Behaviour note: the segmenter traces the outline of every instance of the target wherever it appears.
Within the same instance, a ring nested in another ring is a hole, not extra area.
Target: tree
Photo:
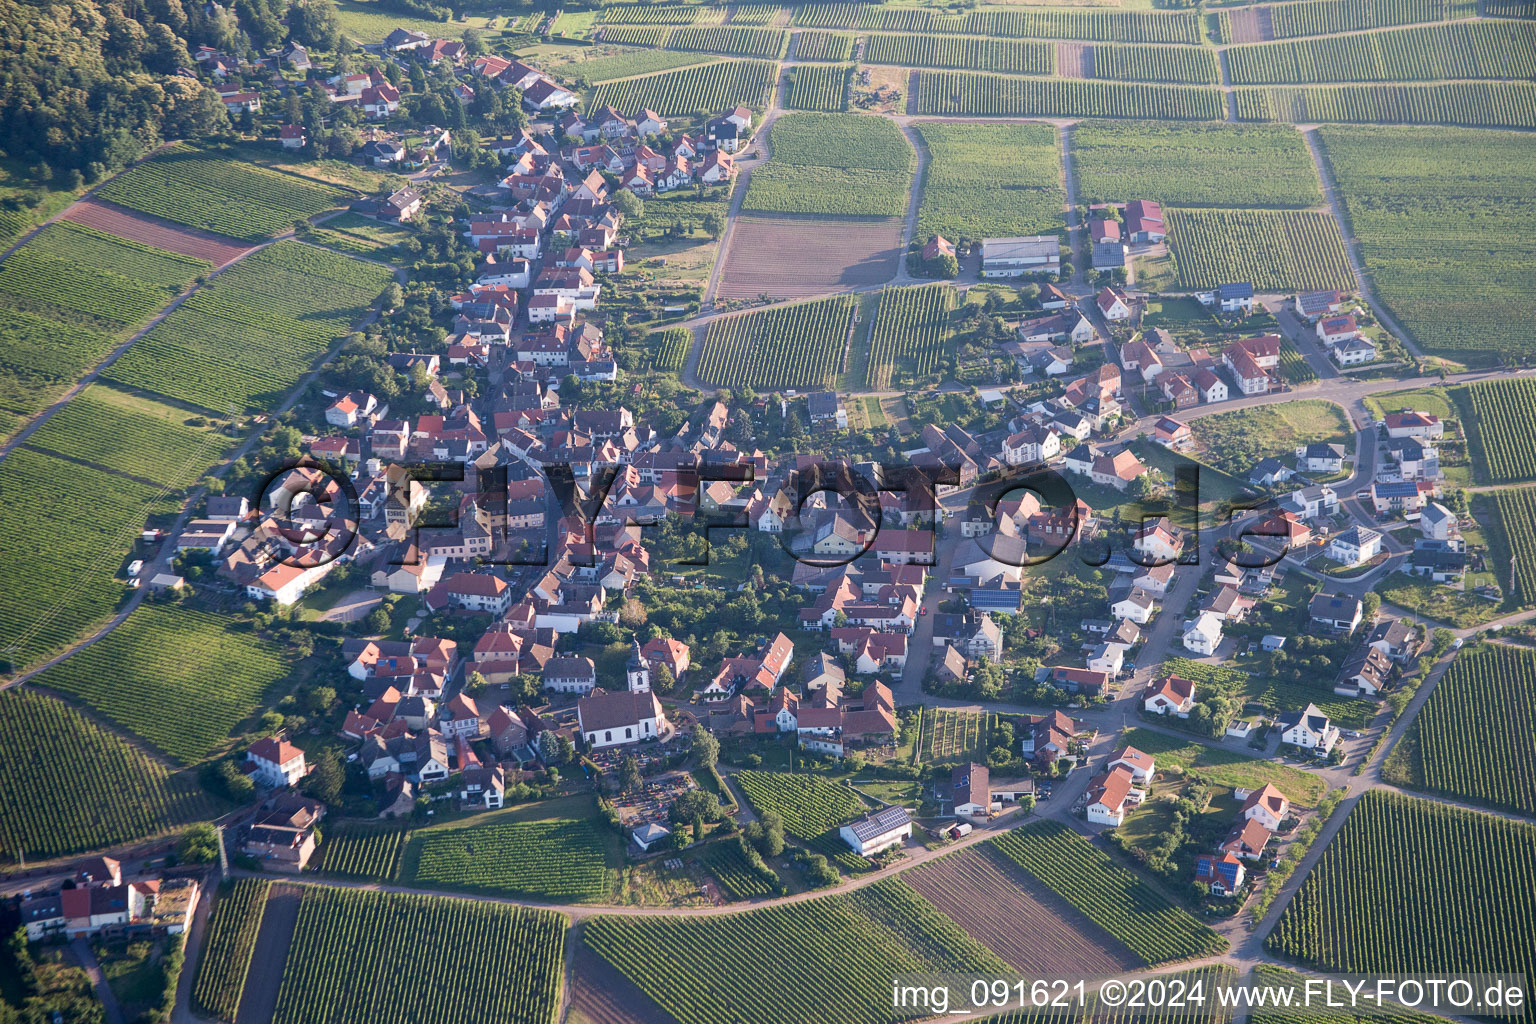
[[[724,229],[724,219],[716,212],[709,212],[702,220],[702,228],[711,239],[718,239]]]
[[[465,54],[471,57],[483,55],[485,51],[484,37],[480,30],[475,28],[466,28],[461,35]]]
[[[632,755],[628,755],[623,760],[620,771],[620,788],[622,792],[629,793],[635,792],[642,788],[643,782],[637,758]]]
[[[673,802],[671,813],[672,820],[679,822],[686,821],[696,816],[701,817],[706,821],[713,822],[720,819],[722,812],[718,799],[711,793],[702,789],[692,789],[677,797]]]
[[[702,815],[696,813],[692,816],[691,823],[692,833],[694,842],[703,842],[705,825]]]
[[[489,683],[484,675],[477,671],[471,671],[466,680],[465,691],[471,696],[478,696],[483,693]]]
[[[782,853],[784,846],[784,828],[781,817],[774,811],[765,811],[760,817],[761,835],[754,841],[764,857],[774,857]]]
[[[334,803],[340,795],[345,778],[344,770],[340,759],[335,750],[327,748],[315,758],[309,775],[306,781],[306,790],[313,797],[325,803]]]
[[[327,0],[299,0],[289,9],[289,27],[291,36],[302,44],[324,50],[333,51],[337,49],[341,39],[341,28],[335,7]]]
[[[381,634],[389,630],[391,623],[391,618],[388,611],[381,606],[374,609],[365,619],[365,626],[370,633]]]
[[[218,859],[218,850],[219,842],[216,829],[212,824],[204,822],[193,825],[184,832],[178,844],[178,856],[183,863],[194,864],[212,863]]]
[[[708,768],[713,768],[718,761],[719,747],[719,741],[702,724],[696,722],[691,731],[692,749],[701,767]]]
[[[1368,624],[1372,622],[1381,605],[1381,595],[1373,591],[1366,593],[1362,599],[1362,621]]]
[[[337,695],[335,689],[329,686],[316,686],[305,695],[305,706],[311,715],[318,715],[327,713],[337,701]]]
[[[617,192],[612,196],[612,205],[627,219],[638,219],[643,217],[645,206],[643,201],[631,191],[625,189]]]
[[[564,763],[561,753],[560,736],[552,730],[545,730],[538,734],[537,746],[538,746],[539,759],[547,765]]]

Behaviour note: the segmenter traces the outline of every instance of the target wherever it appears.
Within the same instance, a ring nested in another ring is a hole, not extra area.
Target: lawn
[[[1400,572],[1393,572],[1374,589],[1382,596],[1383,602],[1407,609],[1415,614],[1460,628],[1476,626],[1495,618],[1504,612],[1500,603]]]
[[[312,241],[353,254],[373,257],[393,247],[414,233],[408,226],[386,222],[348,212],[328,220],[309,236]]]
[[[1056,234],[1064,230],[1065,191],[1062,184],[1059,134],[1053,126],[1034,124],[980,124],[945,122],[919,122],[916,127],[929,153],[916,236],[923,241],[937,233],[953,241],[998,236]]]
[[[1302,135],[1288,126],[1084,121],[1071,131],[1074,168],[1078,178],[1080,202],[1123,202],[1147,198],[1174,207],[1269,208],[1308,208],[1323,204],[1315,166]]]
[[[1335,404],[1321,400],[1304,400],[1256,407],[1192,419],[1190,425],[1203,458],[1218,469],[1240,480],[1246,480],[1253,467],[1265,457],[1274,457],[1288,461],[1297,446],[1313,442],[1340,443],[1352,452],[1355,436],[1343,411]]]
[[[848,114],[801,113],[785,114],[771,127],[772,160],[752,173],[743,209],[783,213],[893,217],[904,214],[916,157],[897,125],[885,119]]]
[[[359,44],[377,43],[381,41],[396,27],[423,32],[435,38],[460,38],[466,28],[485,28],[491,19],[481,16],[465,16],[463,20],[439,21],[410,17],[388,7],[380,0],[335,0],[340,26],[343,33]]]
[[[1250,757],[1228,750],[1209,747],[1191,740],[1184,740],[1146,729],[1132,729],[1123,736],[1125,744],[1152,755],[1160,768],[1176,767],[1231,788],[1255,789],[1272,782],[1293,802],[1305,806],[1315,806],[1327,788],[1325,780],[1316,774],[1272,761]]]
[[[29,178],[24,163],[10,159],[0,159],[0,250],[10,246],[17,238],[66,207],[76,197],[74,192],[59,185],[57,180],[45,183]]]

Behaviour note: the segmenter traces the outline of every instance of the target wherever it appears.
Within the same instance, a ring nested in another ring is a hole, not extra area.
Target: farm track
[[[299,914],[302,889],[295,885],[274,884],[270,888],[252,955],[249,971],[240,1001],[235,1024],[270,1024],[274,1014],[283,973]]]
[[[908,208],[905,215],[900,246],[898,252],[898,270],[891,283],[909,283],[916,280],[910,273],[907,266],[906,255],[914,238],[925,187],[931,156],[919,133],[909,124],[900,124],[899,128],[916,154],[917,162],[909,194]]]

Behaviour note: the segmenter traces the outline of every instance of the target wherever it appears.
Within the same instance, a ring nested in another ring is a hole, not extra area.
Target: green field
[[[666,117],[692,116],[701,111],[716,112],[740,105],[762,109],[777,78],[777,65],[769,61],[735,60],[702,64],[640,77],[606,82],[597,86],[588,105],[593,109],[607,103],[625,111],[649,108]]]
[[[234,728],[256,711],[272,684],[286,675],[290,668],[284,647],[263,639],[224,616],[195,611],[180,606],[145,603],[103,639],[37,676],[35,683],[75,695],[117,724],[149,741],[172,758],[184,763],[199,760],[225,744]]]
[[[92,365],[104,357],[124,335],[143,324],[210,267],[206,262],[124,240],[64,220],[47,226],[0,264],[0,365],[0,438],[10,434],[24,419],[46,407]]]
[[[796,65],[787,71],[787,85],[783,104],[787,109],[829,112],[842,112],[848,108],[849,80],[854,68],[846,65],[826,64],[822,65]]]
[[[1317,441],[1342,444],[1352,449],[1353,433],[1343,411],[1335,404],[1321,400],[1302,400],[1221,413],[1191,420],[1191,428],[1204,460],[1223,472],[1244,480],[1255,465],[1264,458],[1289,456],[1297,446]]]
[[[1468,429],[1469,453],[1480,474],[1496,484],[1536,479],[1536,426],[1530,414],[1536,405],[1536,381],[1510,378],[1477,382],[1467,385],[1463,392],[1473,414],[1463,418]]]
[[[305,888],[277,999],[274,1024],[419,1024],[423,1007],[430,1004],[441,1020],[496,1024],[552,1024],[561,1001],[566,918],[552,911],[457,899],[348,890],[313,886]]]
[[[414,232],[406,225],[391,223],[349,212],[326,220],[323,226],[314,230],[307,238],[311,241],[355,255],[373,257],[413,236]]]
[[[1468,0],[1297,0],[1293,2],[1272,4],[1270,11],[1274,36],[1278,39],[1299,36],[1315,36],[1471,16],[1477,12],[1477,4]]]
[[[344,335],[393,278],[385,268],[297,242],[283,241],[253,254],[203,288],[134,345],[107,373],[111,379],[212,410],[246,412],[277,403],[340,336]]]
[[[892,974],[927,972],[1007,972],[1005,965],[905,884],[893,879],[843,894],[727,915],[676,917],[593,917],[586,925],[583,941],[682,1024],[782,1024],[789,1021],[859,1021],[865,1024],[895,1024],[909,1016],[891,1005]]]
[[[1288,905],[1265,944],[1274,954],[1324,970],[1366,974],[1393,973],[1429,963],[1449,973],[1535,973],[1536,893],[1517,883],[1488,892],[1486,878],[1528,879],[1536,868],[1536,826],[1397,794],[1367,791]]]
[[[1094,78],[1138,82],[1159,82],[1181,84],[1217,84],[1221,79],[1215,52],[1203,47],[1155,45],[1115,45],[1097,44],[1091,48]]]
[[[695,64],[709,63],[713,59],[710,55],[646,49],[640,49],[576,62],[556,69],[562,76],[572,81],[590,84],[596,84],[627,77],[650,74]]]
[[[1337,122],[1375,124],[1453,125],[1488,128],[1536,128],[1536,84],[1528,82],[1455,82],[1431,84],[1365,84],[1307,87],[1240,87],[1235,90],[1236,117],[1242,121],[1280,121],[1298,124]]]
[[[948,68],[1032,75],[1052,75],[1055,71],[1055,43],[942,35],[872,34],[866,36],[865,61],[874,64],[924,68]]]
[[[1081,201],[1110,203],[1149,198],[1170,207],[1216,207],[1232,209],[1315,207],[1324,202],[1314,164],[1303,137],[1293,129],[1277,126],[1086,121],[1072,128],[1072,152]]]
[[[1526,649],[1493,645],[1459,653],[1410,727],[1410,733],[1392,752],[1390,760],[1396,776],[1392,781],[1464,801],[1530,816],[1536,813],[1536,654]],[[1467,747],[1466,736],[1479,736],[1477,749]]]
[[[606,841],[589,820],[550,820],[482,824],[465,828],[421,831],[415,836],[420,847],[412,880],[422,888],[463,890],[554,901],[603,899],[610,889],[605,858]]]
[[[865,803],[850,789],[835,785],[816,776],[756,771],[740,771],[734,778],[757,812],[773,811],[781,815],[787,833],[804,840],[812,840],[865,812]]]
[[[1536,488],[1516,488],[1496,491],[1487,496],[1496,511],[1497,524],[1484,523],[1485,530],[1490,536],[1490,559],[1502,590],[1512,605],[1521,607],[1536,604],[1536,532],[1532,531],[1531,524],[1536,522]],[[1494,535],[1502,539],[1495,542]]]
[[[1011,831],[991,841],[990,845],[1069,903],[1151,965],[1212,954],[1227,949],[1226,941],[1133,873],[1121,867],[1068,825],[1053,821],[1044,821]]]
[[[1353,236],[1358,236],[1367,270],[1382,301],[1425,350],[1482,365],[1501,358],[1516,359],[1536,352],[1525,323],[1530,305],[1530,282],[1536,278],[1536,236],[1521,226],[1536,215],[1536,165],[1530,158],[1529,134],[1430,128],[1324,128],[1320,132]]]
[[[79,459],[171,488],[183,488],[195,482],[212,465],[222,460],[236,440],[209,427],[188,425],[188,412],[121,392],[103,385],[93,385],[77,394],[28,438],[28,446]]]
[[[227,1021],[235,1020],[263,916],[270,883],[266,879],[241,878],[227,882],[218,890],[215,908],[209,918],[208,935],[192,990],[195,1004],[204,1016]]]
[[[944,359],[952,354],[953,316],[958,303],[958,292],[952,286],[937,284],[904,288],[888,287],[881,292],[879,304],[870,333],[866,380],[867,386],[880,390],[890,389],[894,375],[904,383],[928,376],[942,369]]]
[[[1338,227],[1331,215],[1316,211],[1169,209],[1165,210],[1169,244],[1177,256],[1180,285],[1189,289],[1213,288],[1225,282],[1249,281],[1257,291],[1353,290],[1354,280]]]
[[[16,239],[68,206],[76,198],[76,193],[55,179],[45,183],[30,177],[26,165],[14,159],[0,159],[0,251],[14,243]]]
[[[310,869],[336,876],[374,880],[395,880],[400,874],[402,854],[412,834],[412,829],[392,824],[379,827],[363,825],[331,827],[325,830],[324,841],[318,849],[318,860],[311,862]]]
[[[1060,79],[1045,79],[959,72],[925,71],[918,73],[915,113],[930,115],[955,116],[1028,116],[1138,118],[1218,121],[1225,117],[1225,100],[1218,88]]]
[[[1232,82],[1239,85],[1488,79],[1526,79],[1536,76],[1536,25],[1529,22],[1480,20],[1394,29],[1381,32],[1234,47],[1226,51]]]
[[[110,618],[126,588],[117,577],[148,516],[170,514],[176,507],[164,498],[164,490],[19,447],[0,462],[0,490],[5,512],[0,517],[0,581],[0,657],[14,669],[24,668],[65,647],[88,629]]]
[[[461,38],[464,30],[471,27],[483,29],[487,24],[488,18],[468,15],[461,21],[438,21],[408,16],[388,7],[379,0],[334,0],[342,32],[356,43],[363,44],[380,42],[397,27],[425,33],[436,38]]]
[[[1146,729],[1131,729],[1124,737],[1124,743],[1153,756],[1160,770],[1170,767],[1181,768],[1187,773],[1230,788],[1256,789],[1273,782],[1294,804],[1306,807],[1315,806],[1326,789],[1326,781],[1315,774],[1273,761],[1250,757]]]
[[[988,237],[1060,233],[1064,228],[1065,191],[1062,184],[1059,134],[1052,126],[1033,124],[986,124],[920,122],[915,125],[929,154],[916,235],[922,241],[938,233],[953,241]]]
[[[0,693],[0,746],[8,753],[0,762],[0,861],[48,858],[125,843],[196,820],[216,816],[222,810],[189,773],[170,774],[162,764],[57,699],[17,689]]]
[[[697,372],[701,378],[717,386],[762,389],[785,388],[830,388],[841,371],[856,297],[848,295],[711,320],[707,328]]]
[[[260,242],[293,227],[294,223],[343,204],[349,195],[332,186],[180,145],[133,167],[109,182],[96,192],[99,197],[156,216],[237,239]]]
[[[742,209],[784,213],[894,217],[904,214],[916,157],[899,128],[889,120],[850,114],[794,113],[778,118],[771,130],[772,160],[752,173]]]
[[[1213,692],[1247,703],[1256,704],[1271,713],[1303,709],[1309,703],[1315,704],[1340,728],[1364,729],[1381,707],[1376,701],[1347,698],[1333,694],[1331,688],[1318,685],[1309,680],[1289,681],[1276,679],[1261,673],[1252,673],[1229,667],[1175,657],[1162,662],[1162,671],[1191,679],[1204,691]],[[1384,591],[1384,601],[1393,601]]]

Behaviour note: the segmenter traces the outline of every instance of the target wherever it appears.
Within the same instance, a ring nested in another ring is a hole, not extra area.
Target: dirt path
[[[236,1024],[270,1024],[275,1012],[277,997],[297,921],[303,889],[295,885],[273,884],[269,891],[249,970],[236,1017]]]
[[[898,255],[898,269],[891,283],[902,284],[915,281],[908,269],[906,255],[915,236],[926,180],[926,176],[931,158],[927,147],[917,130],[909,124],[900,124],[899,128],[915,152],[917,159],[909,195],[909,201],[903,224],[903,229]]]
[[[81,938],[72,941],[69,946],[70,953],[90,980],[97,996],[103,1007],[105,1024],[126,1024],[121,1008],[110,986],[105,979],[100,966],[88,941]]]
[[[1086,287],[1086,259],[1077,259],[1082,242],[1082,235],[1086,226],[1080,221],[1078,214],[1079,201],[1072,145],[1072,124],[1061,124],[1058,129],[1061,154],[1062,178],[1066,200],[1064,211],[1067,227],[1067,244],[1073,255],[1074,272],[1069,285],[1075,292]]]
[[[1056,71],[1058,76],[1064,78],[1092,78],[1094,68],[1092,46],[1081,42],[1062,41],[1055,44]]]

